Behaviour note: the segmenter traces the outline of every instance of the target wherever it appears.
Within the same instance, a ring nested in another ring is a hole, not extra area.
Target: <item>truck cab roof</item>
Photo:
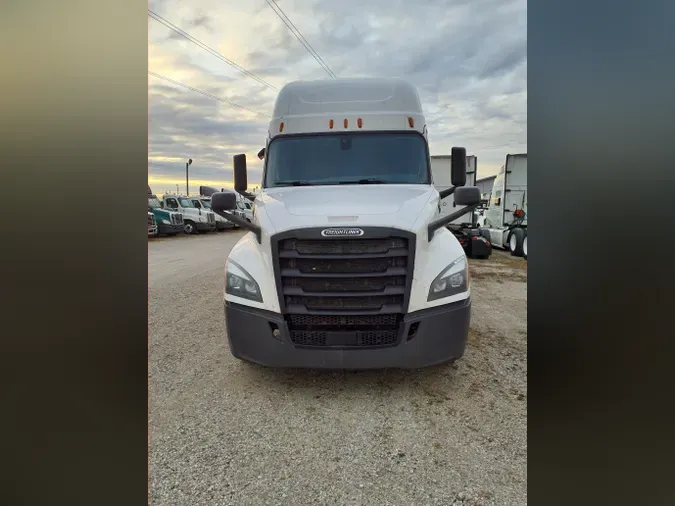
[[[419,95],[415,87],[403,80],[392,78],[351,78],[324,80],[291,82],[282,88],[277,98],[269,130],[271,136],[294,134],[328,132],[411,130],[425,133],[426,126]]]

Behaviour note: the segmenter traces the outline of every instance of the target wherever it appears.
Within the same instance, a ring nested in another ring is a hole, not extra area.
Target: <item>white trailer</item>
[[[485,224],[482,230],[483,235],[490,240],[493,246],[509,250],[512,255],[527,258],[527,153],[523,154],[506,155],[506,162],[495,179],[491,197],[485,215]]]

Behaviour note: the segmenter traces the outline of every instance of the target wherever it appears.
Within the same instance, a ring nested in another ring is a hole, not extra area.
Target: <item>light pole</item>
[[[186,161],[186,196],[189,196],[189,185],[188,168],[192,163],[192,159],[189,159],[187,163]]]
[[[176,194],[179,194],[179,186],[180,185],[176,184]]]

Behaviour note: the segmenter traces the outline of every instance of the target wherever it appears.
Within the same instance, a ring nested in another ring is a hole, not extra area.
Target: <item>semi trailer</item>
[[[439,192],[432,182],[426,123],[417,90],[404,80],[362,78],[293,82],[283,87],[276,100],[264,150],[262,186],[257,195],[251,222],[236,215],[238,194],[248,195],[246,154],[234,155],[234,191],[214,192],[212,196],[212,210],[249,231],[233,248],[225,262],[224,297],[225,324],[230,351],[236,358],[269,366],[344,369],[383,368],[417,368],[453,361],[464,354],[470,321],[471,295],[467,257],[461,245],[446,225],[477,208],[481,198],[477,187],[466,186],[466,149],[452,147],[451,187]],[[458,209],[441,216],[439,202],[452,193]]]
[[[495,179],[489,203],[484,215],[484,224],[481,232],[496,247],[509,250],[513,256],[521,256],[527,259],[527,153],[522,154],[507,154],[505,163]]]

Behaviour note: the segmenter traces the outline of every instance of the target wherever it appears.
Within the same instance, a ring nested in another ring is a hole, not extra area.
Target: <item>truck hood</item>
[[[277,233],[290,229],[317,226],[375,226],[392,227],[412,231],[417,220],[424,209],[430,206],[431,198],[437,193],[432,185],[328,185],[326,186],[286,187],[265,190],[256,200],[256,212],[265,213]]]

